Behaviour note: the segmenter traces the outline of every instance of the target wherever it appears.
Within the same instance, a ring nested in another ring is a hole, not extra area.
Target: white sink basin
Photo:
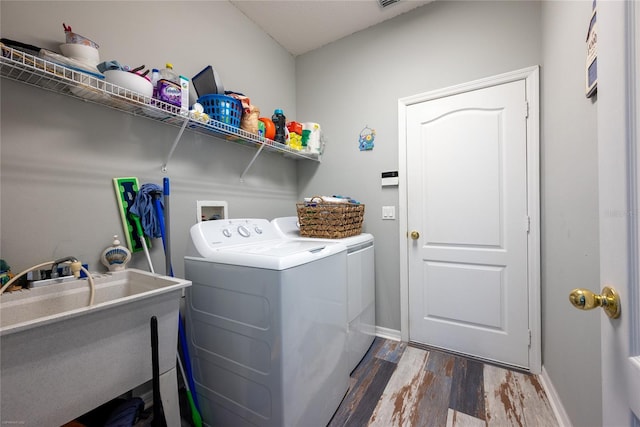
[[[151,274],[141,270],[129,269],[124,271],[101,274],[93,277],[96,287],[93,307],[89,307],[89,285],[86,279],[69,282],[67,281],[31,289],[1,294],[0,299],[0,336],[49,323],[82,315],[90,311],[102,310],[135,301],[146,299],[158,294],[189,286],[190,282],[184,280]]]
[[[160,375],[172,372],[171,382],[175,381],[175,365],[177,345],[178,314],[183,288],[191,285],[190,281],[152,274],[141,270],[130,269],[120,272],[106,273],[95,278],[95,304],[89,307],[89,287],[87,279],[61,283],[0,295],[0,380],[2,387],[0,414],[1,423],[17,423],[30,426],[61,425],[90,410],[152,379],[151,358],[150,320],[153,315],[158,319]]]

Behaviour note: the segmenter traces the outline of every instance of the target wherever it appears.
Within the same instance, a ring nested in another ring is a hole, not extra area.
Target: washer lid
[[[259,255],[273,257],[286,257],[302,253],[315,253],[320,251],[328,246],[323,242],[279,239],[277,240],[267,241],[242,245],[232,246],[224,248],[220,248],[219,252],[237,253],[244,255]]]
[[[345,245],[350,249],[356,246],[361,246],[366,243],[372,244],[374,239],[373,234],[365,233],[349,237],[336,239],[322,238],[317,238],[301,237],[300,234],[298,216],[291,216],[289,217],[281,217],[273,219],[271,223],[280,235],[289,239],[303,239],[311,241],[336,242],[339,242]]]
[[[307,263],[346,251],[346,246],[338,243],[331,243],[312,241],[277,239],[262,242],[212,248],[201,253],[201,257],[184,257],[188,259],[203,259],[209,262],[277,270],[283,270]]]
[[[280,232],[284,237],[291,238],[300,238],[299,223],[297,216],[292,216],[288,217],[281,217],[273,219],[271,222],[274,226],[276,230]]]

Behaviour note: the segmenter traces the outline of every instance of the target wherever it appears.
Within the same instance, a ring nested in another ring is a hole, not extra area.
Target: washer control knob
[[[222,232],[225,237],[230,238],[232,235],[231,230],[227,228],[224,228]]]
[[[237,230],[240,235],[245,238],[250,236],[250,232],[245,226],[241,225],[242,226],[238,226]]]
[[[254,229],[257,234],[262,234],[263,230],[258,226],[257,227],[256,225]]]

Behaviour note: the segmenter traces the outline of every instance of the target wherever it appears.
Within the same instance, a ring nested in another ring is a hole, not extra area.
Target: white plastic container
[[[160,71],[160,79],[164,79],[172,82],[178,84],[180,84],[179,76],[178,75],[173,69],[173,65],[170,63],[166,63],[165,68],[161,70]]]
[[[97,66],[98,63],[100,63],[100,59],[98,49],[88,45],[79,44],[71,43],[63,44],[59,46],[62,53],[65,57],[71,58],[92,66]]]
[[[160,78],[160,74],[159,70],[154,68],[155,69],[152,69],[151,77],[151,81],[153,88],[153,98],[157,98],[157,84]]]
[[[144,77],[137,74],[121,70],[106,70],[104,73],[106,82],[116,85],[128,90],[144,96],[145,97],[151,98],[153,94],[153,87],[151,82]],[[123,96],[129,97],[133,95],[125,90],[119,90],[116,92]]]
[[[307,142],[307,151],[314,154],[321,154],[321,129],[318,123],[311,122],[303,123],[303,130],[309,130],[310,132],[309,138]]]
[[[180,82],[181,96],[181,115],[188,115],[189,109],[189,89],[190,83],[188,78],[181,75],[179,77]]]

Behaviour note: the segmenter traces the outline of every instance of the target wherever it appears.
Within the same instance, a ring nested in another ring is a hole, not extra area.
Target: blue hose
[[[199,404],[196,391],[195,384],[193,377],[192,369],[190,357],[187,345],[187,342],[185,330],[182,324],[182,318],[179,313],[179,332],[180,344],[183,351],[186,374],[189,387],[192,391],[192,395],[195,406],[199,413],[202,413]]]

